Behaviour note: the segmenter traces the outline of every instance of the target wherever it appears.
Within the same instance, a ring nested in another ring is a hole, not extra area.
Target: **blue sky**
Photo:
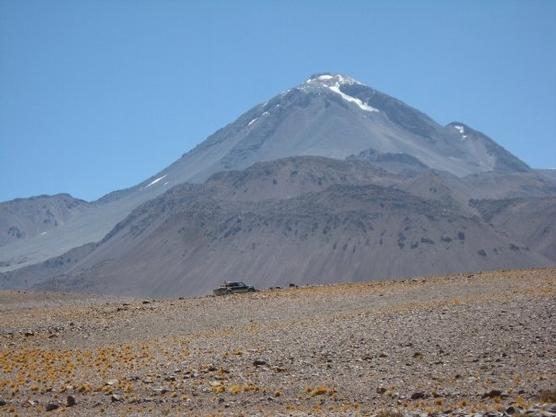
[[[25,196],[66,192],[89,201],[113,190],[134,185],[174,161],[193,146],[255,104],[301,82],[313,73],[326,71],[346,73],[421,110],[443,124],[456,119],[484,132],[532,166],[556,168],[556,0],[439,1],[206,1],[122,0],[60,1],[0,0],[0,201]]]

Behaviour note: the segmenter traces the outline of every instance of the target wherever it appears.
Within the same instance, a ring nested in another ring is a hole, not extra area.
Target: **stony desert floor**
[[[371,415],[499,415],[556,415],[556,268],[420,278],[394,282],[376,282],[268,290],[252,294],[188,299],[138,300],[79,295],[11,292],[0,292],[0,415],[135,416],[143,415],[346,416]]]

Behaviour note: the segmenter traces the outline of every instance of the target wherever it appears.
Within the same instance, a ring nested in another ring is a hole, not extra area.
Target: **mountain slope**
[[[375,186],[349,186],[337,185],[317,193],[306,194],[291,199],[253,203],[224,204],[209,198],[190,198],[190,188],[174,190],[150,203],[109,235],[91,255],[64,277],[46,282],[39,288],[101,292],[120,294],[158,296],[203,294],[227,279],[244,279],[262,287],[284,285],[290,282],[321,283],[449,272],[546,265],[545,259],[521,249],[514,243],[502,238],[475,218],[465,216],[437,203],[433,204],[397,190]],[[182,191],[189,196],[176,205],[171,200],[180,197]]]
[[[551,182],[555,185],[556,185],[556,169],[537,169],[534,171],[544,178],[548,179]]]
[[[173,206],[183,204],[197,196],[210,196],[223,202],[232,201],[257,201],[295,197],[305,193],[321,191],[334,184],[357,185],[372,184],[389,186],[404,181],[404,178],[384,171],[361,161],[344,161],[318,157],[297,157],[255,164],[244,171],[227,171],[215,174],[203,184],[194,184],[184,185],[181,189],[181,198],[172,200]],[[88,253],[79,248],[69,250],[63,254],[39,263],[14,270],[0,273],[0,288],[24,288],[27,283],[35,284],[59,274],[67,272],[75,263]],[[109,234],[113,234],[123,224],[119,223]],[[184,194],[185,186],[190,190],[188,194]],[[142,211],[137,209],[130,218]],[[102,240],[106,235],[101,235],[97,241]],[[171,208],[163,207],[163,212]],[[147,202],[143,207],[150,207]],[[83,247],[91,247],[89,243]]]
[[[422,177],[421,184],[434,184],[438,192],[413,187],[407,178],[390,174],[359,161],[342,161],[310,157],[301,157],[256,164],[243,172],[232,171],[216,174],[203,184],[186,184],[174,187],[163,195],[140,206],[114,228],[92,251],[67,270],[38,283],[37,289],[87,291],[132,295],[155,296],[204,294],[225,279],[245,279],[261,287],[287,284],[292,281],[300,283],[319,283],[513,267],[542,266],[550,263],[546,258],[528,249],[520,242],[498,232],[460,204],[459,198],[443,187],[443,176]],[[430,198],[429,193],[440,194],[439,198]],[[459,179],[447,177],[448,184]]]
[[[499,173],[501,172],[485,172],[467,176],[462,179],[470,191],[471,198],[478,199],[501,199],[525,197],[539,197],[556,195],[556,183],[545,177],[535,172]]]
[[[480,200],[472,202],[480,212],[483,218],[490,223],[497,229],[513,239],[519,240],[533,250],[556,262],[556,197],[546,197],[542,198],[521,198],[497,200]]]
[[[30,265],[14,270],[0,273],[0,289],[28,289],[52,278],[63,274],[70,270],[76,264],[81,261],[95,249],[96,243],[90,243],[70,250],[59,256],[48,259],[42,262]]]

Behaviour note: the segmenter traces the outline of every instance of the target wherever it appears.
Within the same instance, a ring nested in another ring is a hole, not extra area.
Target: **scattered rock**
[[[6,401],[0,398],[0,406],[5,406],[7,404]]]
[[[76,400],[74,396],[70,395],[68,395],[66,401],[66,405],[67,407],[71,407],[75,405],[76,405]]]
[[[493,389],[493,390],[483,394],[482,397],[483,398],[492,398],[501,397],[502,395],[502,391]]]
[[[45,409],[47,412],[55,410],[59,408],[59,405],[56,403],[47,403],[45,407]]]
[[[153,388],[153,391],[161,395],[165,394],[165,393],[169,392],[169,389],[164,387],[155,387],[157,388]]]
[[[111,402],[119,402],[123,400],[122,396],[121,395],[113,394],[111,396]]]
[[[259,366],[263,366],[267,364],[268,363],[264,360],[260,359],[256,359],[255,361],[254,359],[253,365],[258,367]]]
[[[425,393],[421,392],[414,392],[411,396],[411,400],[425,399],[428,396]]]

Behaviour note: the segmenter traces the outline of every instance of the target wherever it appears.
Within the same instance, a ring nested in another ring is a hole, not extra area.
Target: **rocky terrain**
[[[402,415],[535,416],[555,416],[556,374],[556,268],[547,268],[407,279],[395,282],[373,282],[266,290],[252,294],[184,299],[139,299],[9,291],[0,293],[0,414],[8,416],[47,415],[88,416],[191,415],[198,416],[371,416],[393,417]]]

